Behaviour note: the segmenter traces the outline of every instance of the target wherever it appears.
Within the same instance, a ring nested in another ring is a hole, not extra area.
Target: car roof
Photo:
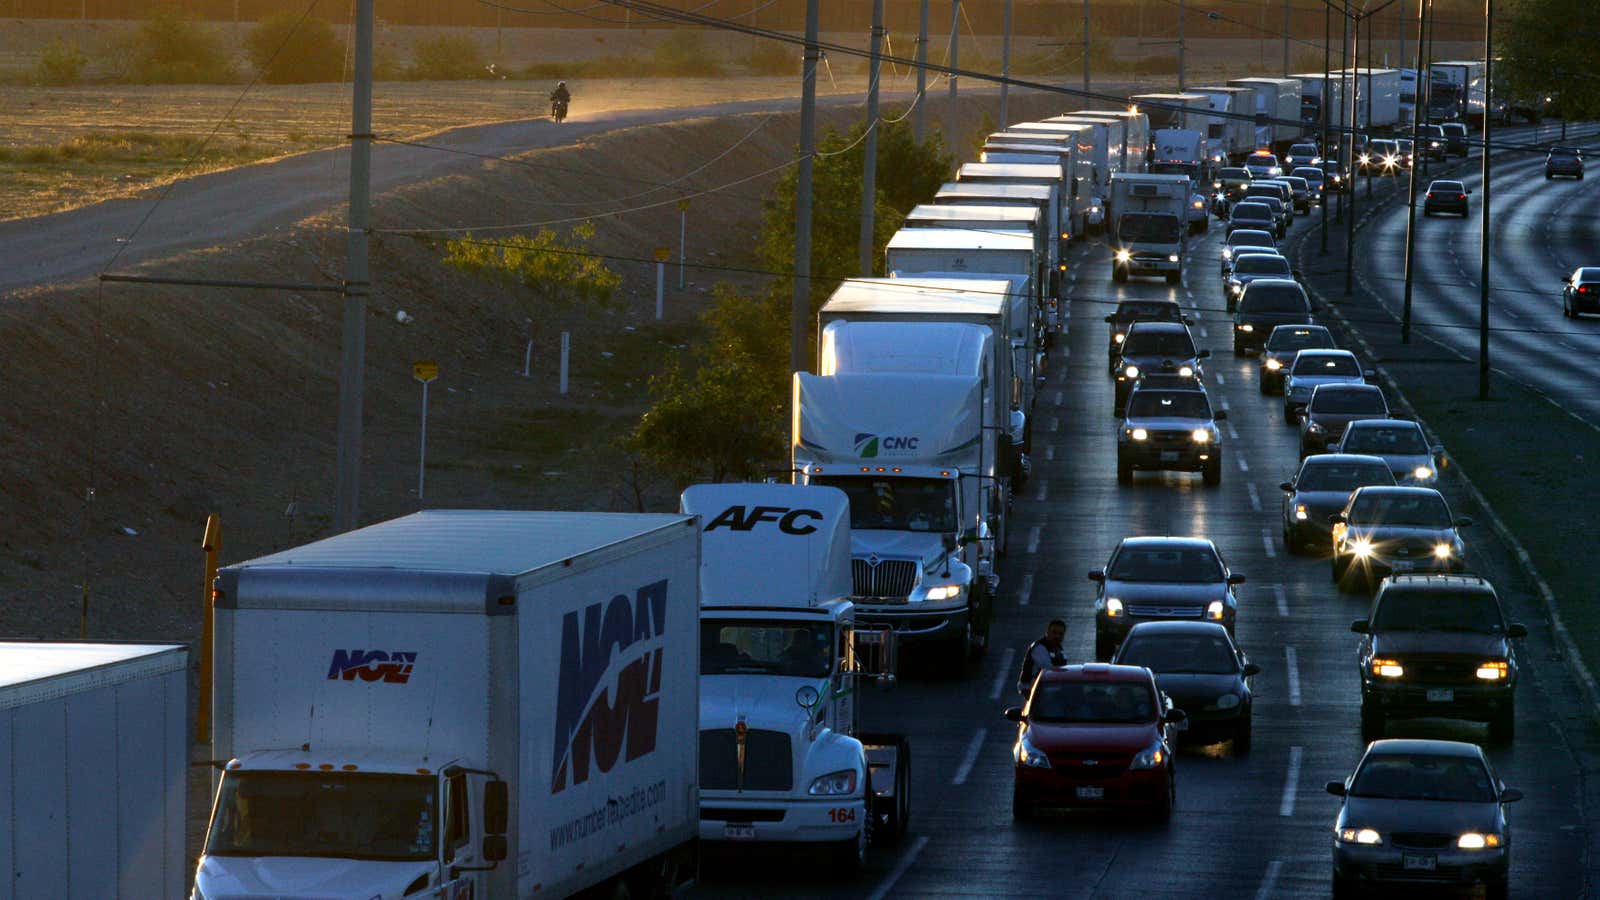
[[[1457,179],[1435,179],[1430,184],[1430,188],[1437,186],[1444,185],[1463,186],[1463,182]]]
[[[1382,458],[1366,454],[1344,453],[1325,453],[1307,456],[1302,462],[1302,469],[1326,465],[1355,464],[1375,465],[1387,468],[1387,464]]]
[[[1135,633],[1142,636],[1155,635],[1196,635],[1229,637],[1226,628],[1219,623],[1171,620],[1149,621],[1137,623],[1129,632],[1128,637],[1132,637]]]
[[[1245,201],[1241,201],[1234,206],[1233,214],[1237,215],[1240,211],[1258,208],[1266,213],[1270,216],[1271,208],[1260,198]]]
[[[1249,257],[1259,257],[1280,260],[1287,264],[1288,260],[1279,252],[1274,248],[1261,248],[1250,245],[1243,245],[1251,248],[1248,252],[1242,252],[1235,256],[1234,261],[1236,265]]]
[[[1498,596],[1490,582],[1480,576],[1465,574],[1406,574],[1402,575],[1391,575],[1384,581],[1384,588],[1404,586],[1408,588],[1444,592],[1480,591]]]
[[[1315,358],[1323,356],[1354,357],[1354,353],[1350,350],[1337,348],[1311,348],[1300,351],[1299,358]],[[1315,326],[1293,326],[1296,327],[1317,327]]]
[[[1119,543],[1119,549],[1124,547],[1155,548],[1165,547],[1191,549],[1206,549],[1215,550],[1215,543],[1208,538],[1188,537],[1156,536],[1133,536],[1123,538]]]
[[[1443,494],[1436,489],[1416,486],[1386,485],[1373,485],[1356,488],[1356,493],[1374,493],[1392,496],[1436,496],[1443,500]]]
[[[1251,281],[1244,289],[1247,293],[1257,286],[1271,287],[1275,286],[1296,288],[1303,292],[1304,290],[1300,283],[1291,278],[1272,278],[1258,278]]]
[[[1161,321],[1138,321],[1131,324],[1129,330],[1130,337],[1135,330],[1142,332],[1147,331],[1154,331],[1189,334],[1187,326],[1183,322]]]
[[[1419,423],[1407,420],[1392,418],[1384,418],[1382,419],[1366,419],[1351,423],[1347,430],[1358,426],[1362,428],[1387,427],[1408,427],[1421,431]]]
[[[1457,741],[1407,738],[1408,739],[1384,739],[1372,742],[1368,747],[1366,756],[1407,755],[1425,755],[1482,759],[1481,749],[1475,744]]]
[[[1147,668],[1139,666],[1119,665],[1095,662],[1042,669],[1039,675],[1039,682],[1078,682],[1089,681],[1150,684],[1155,679]]]
[[[1274,242],[1271,246],[1276,249],[1275,239],[1273,234],[1263,229],[1236,229],[1233,233],[1228,236],[1227,240],[1231,242],[1237,237],[1242,237],[1246,236],[1254,238],[1258,236]],[[1251,246],[1261,246],[1259,245],[1248,245]]]

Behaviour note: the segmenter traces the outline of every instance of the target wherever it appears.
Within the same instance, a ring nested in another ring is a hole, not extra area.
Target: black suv
[[[1233,318],[1233,352],[1236,357],[1261,350],[1275,327],[1282,325],[1309,325],[1313,323],[1311,302],[1303,287],[1291,278],[1260,278],[1247,283],[1239,295]]]
[[[1170,374],[1185,377],[1204,377],[1199,361],[1210,357],[1210,350],[1197,350],[1187,326],[1181,322],[1136,322],[1129,329],[1122,345],[1115,370],[1114,415],[1122,417],[1130,390],[1146,374]]]
[[[1178,322],[1189,325],[1190,319],[1183,314],[1180,306],[1174,299],[1140,299],[1119,301],[1114,311],[1103,319],[1111,326],[1108,333],[1108,357],[1110,373],[1115,374],[1122,345],[1129,329],[1135,322],[1151,321]]]
[[[1123,424],[1117,439],[1117,479],[1120,484],[1131,484],[1135,469],[1200,471],[1206,486],[1220,485],[1222,453],[1220,434],[1215,423],[1226,418],[1226,412],[1213,410],[1203,385],[1196,378],[1173,375],[1152,374],[1144,376],[1132,390],[1127,399]]]
[[[1490,582],[1472,575],[1410,575],[1389,578],[1374,597],[1369,618],[1352,622],[1351,630],[1364,635],[1357,655],[1361,686],[1361,737],[1365,742],[1382,738],[1386,721],[1393,718],[1445,717],[1488,722],[1490,741],[1507,744],[1514,737],[1514,692],[1519,668],[1511,640],[1527,635],[1524,625],[1506,622],[1499,599]]]
[[[1454,123],[1445,123],[1439,126],[1445,137],[1445,149],[1448,154],[1453,156],[1468,157],[1470,148],[1468,127],[1463,123],[1456,122]]]
[[[1581,151],[1576,148],[1552,147],[1548,154],[1545,166],[1545,176],[1548,181],[1558,175],[1582,180],[1584,176],[1584,164]]]
[[[1440,125],[1432,124],[1423,124],[1418,127],[1416,148],[1414,148],[1416,155],[1428,160],[1442,161],[1446,158],[1448,146],[1448,138]]]

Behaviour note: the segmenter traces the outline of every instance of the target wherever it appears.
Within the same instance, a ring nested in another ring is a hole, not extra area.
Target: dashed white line
[[[1562,346],[1569,349],[1574,350],[1578,350],[1579,348],[1573,344],[1567,341],[1562,340],[1558,342]]]
[[[1272,537],[1269,532],[1263,529],[1261,537],[1265,555],[1268,559],[1273,559],[1277,555]]]
[[[1201,337],[1207,337],[1208,335],[1207,329],[1203,326],[1198,326],[1197,330]]]
[[[1049,426],[1048,430],[1053,433],[1058,431],[1059,425],[1059,419],[1055,417],[1052,417],[1049,422]]]
[[[1002,656],[989,695],[989,700],[996,700],[1000,698],[1006,684],[1009,681],[1016,653],[1015,648],[1007,647]]]
[[[1048,492],[1048,482],[1044,481],[1041,481],[1035,496],[1035,501],[1042,502],[1046,500]]]
[[[1248,463],[1244,455],[1242,453],[1233,455],[1241,472],[1249,472],[1250,470]]]
[[[897,882],[910,868],[915,862],[918,856],[929,840],[929,836],[923,835],[917,838],[885,879],[869,896],[869,900],[884,900],[893,890]]]
[[[1293,815],[1303,752],[1303,748],[1299,746],[1291,746],[1289,754],[1288,767],[1280,804],[1279,813],[1281,817],[1289,817]]]
[[[1225,378],[1223,374],[1219,372],[1215,374],[1216,381],[1219,385],[1223,385],[1226,383]]]
[[[1037,552],[1042,534],[1042,527],[1039,525],[1035,525],[1030,528],[1028,537],[1026,553],[1032,554]]]
[[[1282,584],[1276,584],[1272,586],[1277,610],[1280,617],[1288,618],[1289,612],[1287,602],[1286,589]]]
[[[987,734],[987,728],[980,728],[973,736],[961,761],[952,779],[951,783],[958,786],[966,783],[976,762]]]
[[[1238,440],[1239,436],[1232,422],[1231,421],[1227,423],[1227,429],[1230,439]]]
[[[1023,576],[1018,594],[1018,605],[1025,608],[1030,602],[1034,581],[1034,574],[1028,573]]]
[[[1054,401],[1055,405],[1060,406],[1064,404],[1064,392],[1059,391],[1055,393]]]
[[[1055,448],[1053,444],[1045,448],[1045,460],[1054,460],[1055,456]]]
[[[1267,900],[1274,896],[1277,881],[1283,865],[1283,860],[1273,859],[1268,864],[1261,885],[1256,895],[1256,900]]]
[[[1247,482],[1246,485],[1250,503],[1253,511],[1258,512],[1262,510],[1261,502],[1258,490],[1253,482]]]
[[[1286,671],[1289,704],[1293,707],[1298,707],[1301,703],[1300,680],[1297,661],[1297,654],[1294,647],[1285,645]]]

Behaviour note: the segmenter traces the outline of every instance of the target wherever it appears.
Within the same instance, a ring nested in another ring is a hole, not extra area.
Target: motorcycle
[[[569,103],[568,100],[552,100],[551,115],[554,121],[558,123],[563,122],[567,115]]]

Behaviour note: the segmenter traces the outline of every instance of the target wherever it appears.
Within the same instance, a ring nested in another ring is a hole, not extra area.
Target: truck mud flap
[[[864,733],[856,736],[864,744],[873,795],[869,800],[869,815],[873,816],[872,843],[878,847],[895,844],[907,831],[910,815],[909,781],[911,760],[909,743],[903,735],[886,733]]]

